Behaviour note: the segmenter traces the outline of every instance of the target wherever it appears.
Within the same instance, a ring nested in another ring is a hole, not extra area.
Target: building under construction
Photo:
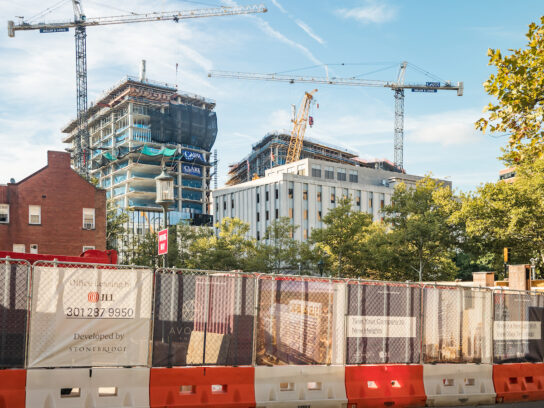
[[[260,141],[252,146],[251,153],[238,162],[229,166],[229,171],[227,185],[234,185],[242,183],[258,177],[263,177],[268,169],[286,164],[286,160],[289,143],[292,135],[286,131],[276,131],[269,133]],[[314,159],[363,167],[383,169],[389,171],[399,171],[390,161],[384,160],[364,160],[359,158],[356,152],[343,148],[320,142],[306,137],[303,142],[300,159]]]
[[[102,95],[87,111],[89,135],[89,150],[84,154],[86,167],[91,177],[98,181],[98,186],[106,190],[108,200],[113,201],[119,208],[128,210],[130,218],[128,229],[129,234],[141,235],[150,230],[157,230],[162,222],[162,209],[155,201],[155,177],[160,174],[162,166],[166,165],[169,172],[174,178],[175,203],[169,207],[169,221],[170,225],[186,220],[192,223],[212,222],[208,215],[210,202],[211,150],[217,136],[217,123],[214,101],[200,96],[181,92],[174,86],[145,79],[145,66],[138,77],[127,77]],[[68,135],[62,141],[75,145],[77,135],[77,120],[73,120],[61,130]]]

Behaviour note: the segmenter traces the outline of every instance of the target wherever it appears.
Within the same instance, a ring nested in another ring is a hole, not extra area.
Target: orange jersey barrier
[[[157,408],[220,407],[227,408],[250,408],[255,407],[254,376],[254,367],[178,367],[176,368],[151,368],[150,379],[150,408]]]
[[[515,364],[493,365],[493,379],[495,390],[497,394],[497,402],[514,402],[527,401],[544,400],[544,363],[515,363]]]
[[[7,369],[5,370],[0,370],[0,408],[24,408],[26,395],[25,393],[26,381],[26,370],[20,369]]]
[[[386,406],[403,407],[424,407],[426,400],[423,379],[423,367],[419,365],[366,365],[362,366],[346,366],[345,382],[349,408],[369,407],[382,407]]]

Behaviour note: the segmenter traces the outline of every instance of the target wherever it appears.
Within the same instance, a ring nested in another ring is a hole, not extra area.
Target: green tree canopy
[[[484,83],[484,87],[488,94],[496,98],[496,102],[488,105],[486,109],[489,113],[489,117],[479,119],[476,123],[476,127],[482,131],[505,132],[510,135],[508,147],[504,149],[503,159],[512,164],[525,160],[531,160],[537,157],[542,157],[544,150],[544,131],[543,127],[544,113],[544,50],[544,17],[541,17],[541,24],[531,23],[527,35],[528,43],[525,49],[510,50],[510,55],[503,55],[499,49],[489,49],[489,65],[495,66],[497,71]]]

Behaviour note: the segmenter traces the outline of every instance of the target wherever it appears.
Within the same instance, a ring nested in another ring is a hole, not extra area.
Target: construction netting
[[[421,287],[413,285],[379,282],[368,282],[355,281],[347,283],[346,364],[419,363],[421,336],[420,332],[421,306]]]
[[[342,364],[343,332],[345,302],[344,283],[322,279],[291,277],[260,276],[258,281],[259,301],[259,310],[257,322],[257,336],[256,365],[274,365]]]
[[[217,122],[216,113],[210,110],[191,105],[179,104],[170,104],[168,108],[164,110],[152,109],[149,110],[150,120],[151,136],[153,141],[161,143],[180,144],[194,146],[205,150],[210,151],[216,139],[217,133]]]
[[[423,286],[423,313],[424,317],[423,334],[423,363],[491,363],[492,351],[492,343],[490,334],[492,329],[492,291],[484,288],[467,288],[456,286]]]
[[[139,267],[60,263],[56,262],[38,261],[33,265],[32,284],[32,294],[28,358],[28,367],[70,367],[147,366],[150,332],[153,275],[151,270]]]
[[[224,365],[252,365],[253,334],[255,299],[255,278],[251,275],[228,273],[216,273],[210,274],[171,269],[159,269],[156,274],[155,293],[153,352],[152,366]]]
[[[495,291],[494,296],[494,324],[493,331],[494,363],[532,362],[543,362],[544,358],[543,330],[542,323],[544,316],[544,295],[538,293],[502,291]]]
[[[28,310],[28,281],[30,273],[30,265],[27,261],[10,259],[0,259],[0,368],[24,368]]]

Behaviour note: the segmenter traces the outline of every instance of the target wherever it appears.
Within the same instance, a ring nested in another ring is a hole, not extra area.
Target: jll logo
[[[98,302],[99,300],[102,301],[113,301],[113,294],[100,294],[97,292],[89,292],[88,295],[88,301],[94,303]]]

